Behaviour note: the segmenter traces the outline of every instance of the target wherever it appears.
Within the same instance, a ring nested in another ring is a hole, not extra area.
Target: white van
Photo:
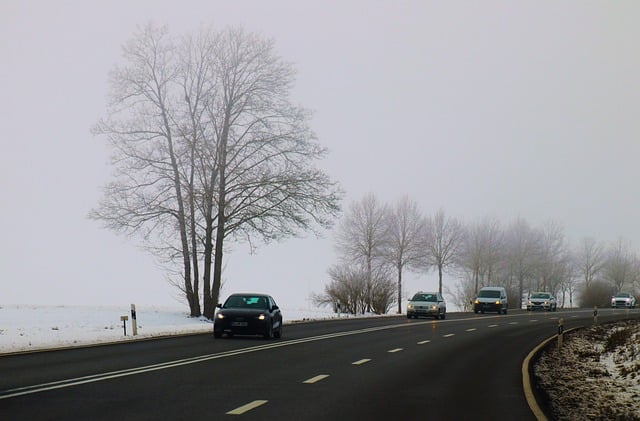
[[[498,314],[507,314],[508,305],[507,294],[504,287],[482,287],[479,291],[477,296],[473,302],[473,307],[474,313],[483,313],[486,311],[497,311]]]

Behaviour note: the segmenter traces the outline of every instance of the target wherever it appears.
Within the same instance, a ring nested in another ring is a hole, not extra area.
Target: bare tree
[[[225,238],[232,236],[237,239],[256,236],[267,242],[280,239],[317,226],[328,229],[339,211],[340,189],[323,172],[313,167],[313,162],[326,156],[326,149],[319,145],[308,125],[310,112],[292,105],[289,98],[294,73],[290,64],[285,62],[275,54],[272,41],[263,39],[238,29],[232,29],[223,33],[215,47],[211,65],[218,89],[210,102],[208,111],[217,160],[216,171],[210,176],[217,181],[215,196],[216,224],[211,295],[207,295],[210,267],[205,250],[204,278],[205,296],[205,316],[212,316],[219,292]],[[205,239],[205,248],[210,247],[211,234]]]
[[[550,221],[543,225],[541,232],[541,236],[540,251],[537,270],[538,276],[534,289],[540,291],[548,291],[556,294],[561,282],[566,274],[566,267],[570,258],[569,251],[566,244],[563,228],[556,222]]]
[[[393,208],[389,209],[389,213],[387,217],[388,231],[388,236],[385,248],[385,257],[391,265],[395,268],[397,276],[397,294],[398,314],[402,313],[402,275],[405,268],[412,270],[420,270],[424,253],[422,241],[426,227],[425,220],[420,211],[416,202],[409,199],[408,196],[404,196],[396,204]]]
[[[366,295],[366,286],[368,274],[361,267],[344,264],[333,265],[329,270],[329,275],[332,281],[325,288],[324,293],[312,295],[312,301],[319,306],[335,306],[341,311],[346,313],[355,314],[363,313],[366,311],[368,299]]]
[[[505,230],[504,256],[505,272],[503,275],[508,287],[512,287],[515,280],[518,293],[517,297],[510,297],[510,301],[521,303],[525,286],[530,287],[536,276],[537,265],[541,251],[541,232],[531,227],[527,221],[522,218],[518,218]]]
[[[181,158],[179,140],[175,137],[174,112],[179,106],[173,87],[177,80],[178,70],[175,65],[176,47],[168,35],[168,28],[148,26],[124,46],[123,53],[126,65],[115,68],[111,74],[111,90],[108,118],[99,122],[92,131],[96,134],[105,135],[112,147],[112,163],[115,167],[115,180],[106,185],[104,198],[99,205],[89,216],[103,222],[105,226],[118,232],[141,235],[155,254],[170,259],[180,255],[183,267],[183,290],[190,307],[192,316],[199,316],[198,295],[192,284],[191,252],[188,234],[188,220],[183,189],[186,182],[180,168]]]
[[[497,267],[500,261],[502,250],[503,234],[500,224],[497,220],[485,217],[481,220],[472,224],[466,228],[461,247],[458,264],[465,271],[469,274],[473,283],[471,294],[477,294],[479,287],[490,280],[493,274],[497,271]]]
[[[586,237],[581,239],[576,251],[574,253],[574,259],[576,270],[582,277],[584,282],[585,294],[588,295],[588,291],[594,281],[596,281],[601,273],[604,267],[606,255],[604,246],[593,237]]]
[[[444,270],[457,261],[462,244],[464,233],[462,224],[455,218],[446,216],[442,208],[432,217],[428,218],[426,223],[427,227],[424,238],[426,255],[426,262],[429,266],[437,269],[439,277],[439,291],[441,294],[443,289],[442,282],[442,278]]]
[[[336,247],[343,262],[361,265],[367,274],[367,280],[366,287],[368,299],[368,306],[367,311],[371,311],[374,283],[374,275],[386,264],[385,255],[385,248],[388,242],[387,209],[385,205],[380,204],[373,194],[369,192],[361,200],[352,204],[339,225],[336,234]]]
[[[109,228],[130,233],[141,233],[149,248],[169,261],[181,257],[185,293],[193,316],[200,313],[198,281],[200,261],[203,267],[204,315],[212,318],[220,291],[225,239],[270,241],[279,240],[306,231],[330,227],[339,212],[340,188],[313,164],[325,156],[326,150],[318,144],[309,126],[310,112],[291,104],[289,96],[294,74],[291,66],[274,53],[273,42],[235,28],[220,32],[203,31],[195,37],[186,36],[178,41],[169,37],[167,29],[148,26],[125,47],[126,66],[115,70],[112,77],[113,94],[108,118],[98,123],[95,132],[107,136],[115,150],[113,162],[117,169],[118,179],[106,187],[105,198],[91,216],[104,222]]]
[[[629,243],[620,237],[616,242],[611,245],[608,251],[603,270],[603,278],[612,285],[614,289],[613,293],[621,292],[628,284],[631,287],[636,274],[634,273],[637,258],[630,248]]]

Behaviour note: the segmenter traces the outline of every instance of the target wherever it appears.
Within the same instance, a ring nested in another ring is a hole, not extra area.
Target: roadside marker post
[[[594,318],[594,326],[598,325],[598,317],[597,319],[598,313],[598,308],[596,305],[594,308],[594,314],[593,312]]]
[[[123,326],[124,336],[127,336],[126,331],[126,321],[128,320],[128,316],[126,315],[124,315],[120,317],[120,319],[123,323]]]
[[[132,332],[133,336],[136,336],[137,334],[137,321],[135,304],[131,304],[131,312],[132,328]]]
[[[564,324],[563,318],[558,319],[558,351],[560,352],[561,349],[563,344]]]

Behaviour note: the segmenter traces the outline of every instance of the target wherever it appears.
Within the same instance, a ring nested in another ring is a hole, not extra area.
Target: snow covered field
[[[11,305],[1,305],[0,310],[0,354],[4,353],[129,340],[177,334],[197,333],[211,331],[213,323],[204,318],[190,318],[186,309],[136,305],[138,336],[132,336],[130,306],[114,307]],[[317,319],[334,318],[338,316],[328,310],[314,309],[288,309],[282,308],[285,324],[306,319]],[[129,319],[126,323],[127,336],[124,336],[123,323],[119,318],[126,315]]]

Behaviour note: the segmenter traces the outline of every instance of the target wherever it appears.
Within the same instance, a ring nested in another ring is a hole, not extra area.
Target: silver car
[[[437,292],[424,292],[420,291],[412,297],[407,306],[407,318],[409,319],[424,316],[434,317],[436,319],[445,319],[446,315],[446,303],[441,293]]]
[[[538,309],[549,311],[557,311],[557,301],[555,297],[550,293],[546,292],[533,292],[530,296],[527,302],[527,310],[530,311]]]

